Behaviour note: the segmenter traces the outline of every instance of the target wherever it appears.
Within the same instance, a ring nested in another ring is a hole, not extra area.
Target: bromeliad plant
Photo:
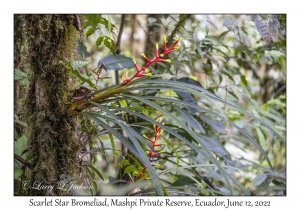
[[[163,59],[164,56],[179,49],[178,43],[181,39],[176,40],[169,48],[166,43],[166,36],[164,42],[163,52],[159,53],[158,43],[154,58],[150,59],[143,54],[146,63],[141,69],[134,60],[135,74],[129,78],[126,72],[121,83],[92,93],[90,97],[81,99],[73,103],[68,109],[68,116],[81,115],[91,118],[95,123],[100,135],[109,135],[112,147],[115,151],[114,141],[118,139],[130,152],[137,165],[142,165],[142,167],[132,167],[128,169],[132,183],[149,183],[140,192],[152,192],[149,194],[163,195],[171,191],[179,194],[183,192],[195,195],[200,195],[210,193],[217,195],[251,195],[239,182],[239,176],[235,172],[247,166],[240,160],[234,159],[221,142],[217,138],[221,136],[226,139],[230,137],[231,133],[226,131],[234,128],[244,135],[246,141],[255,146],[267,162],[264,170],[272,171],[271,161],[261,146],[248,132],[229,120],[224,114],[220,105],[223,104],[246,116],[250,116],[268,129],[284,143],[284,140],[272,127],[259,118],[235,105],[216,96],[201,86],[180,81],[154,79],[160,76],[152,76],[148,69],[153,63],[164,62],[172,62],[168,59]],[[189,178],[184,182],[189,183],[188,193],[185,188],[177,186],[175,180],[179,181],[182,176]],[[143,121],[142,123],[125,121],[124,114],[133,116]],[[206,105],[198,105],[190,94],[204,98]],[[152,162],[153,158],[158,156],[161,163],[166,163],[163,170]],[[162,144],[156,143],[160,136],[168,143],[163,150],[157,151],[156,148],[161,148]],[[140,134],[149,128],[154,125],[152,138]],[[170,97],[163,94],[163,90],[173,90],[176,94]],[[166,124],[162,123],[153,116],[165,116]],[[157,93],[153,95],[141,95],[147,91],[153,91]],[[124,166],[130,166],[134,164],[125,161]],[[204,129],[203,123],[212,126]],[[126,106],[122,105],[121,101],[126,101]],[[169,181],[163,180],[166,175]],[[214,132],[208,132],[211,128]]]
[[[128,71],[127,70],[125,75],[122,79],[123,81],[121,85],[117,85],[106,91],[100,91],[95,93],[93,98],[89,100],[82,100],[78,101],[73,104],[72,105],[69,110],[69,114],[72,114],[72,111],[77,110],[75,111],[80,111],[86,108],[90,105],[89,102],[96,102],[115,94],[122,92],[125,88],[124,89],[125,85],[127,87],[131,85],[129,84],[134,78],[138,78],[147,76],[149,77],[153,75],[149,72],[148,66],[149,68],[153,63],[166,62],[171,62],[171,60],[169,59],[162,59],[164,56],[174,51],[179,49],[179,46],[177,46],[178,42],[180,42],[182,38],[180,38],[173,43],[169,48],[166,45],[166,37],[164,37],[164,49],[162,53],[160,55],[157,42],[156,47],[155,57],[152,59],[147,58],[143,52],[142,56],[146,60],[146,64],[141,68],[140,69],[134,58],[133,60],[136,71],[136,73],[130,78],[129,79],[127,75]],[[145,72],[147,74],[145,74],[141,72]]]
[[[147,68],[154,63],[165,62],[171,63],[170,62],[172,61],[169,59],[162,59],[164,56],[174,51],[179,49],[179,46],[177,46],[178,42],[179,42],[183,39],[180,38],[173,43],[169,48],[166,45],[166,37],[164,37],[164,49],[162,53],[160,54],[159,55],[158,43],[156,43],[156,49],[155,56],[153,59],[149,59],[144,53],[140,55],[146,60],[146,64],[141,68],[139,68],[134,58],[133,60],[134,64],[136,71],[136,72],[131,78],[127,78],[127,74],[122,78],[123,82],[122,85],[124,85],[132,81],[132,79],[140,77],[148,76],[152,76],[152,75]],[[147,74],[140,73],[143,72],[143,71],[147,73]]]

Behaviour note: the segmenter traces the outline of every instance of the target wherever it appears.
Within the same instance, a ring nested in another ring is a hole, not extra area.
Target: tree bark
[[[68,62],[73,60],[74,56],[76,40],[78,36],[76,29],[72,25],[74,15],[56,15],[17,15],[20,20],[23,24],[22,37],[22,45],[28,45],[27,51],[22,52],[22,56],[28,58],[27,62],[21,65],[20,68],[30,68],[30,83],[26,101],[25,111],[29,114],[27,121],[29,126],[28,133],[28,155],[27,161],[31,164],[33,168],[27,175],[27,182],[32,186],[39,183],[44,186],[53,186],[53,189],[35,189],[29,186],[26,193],[28,195],[69,195],[69,191],[59,190],[57,186],[63,177],[72,177],[77,169],[77,156],[80,146],[78,139],[75,138],[74,132],[66,115],[64,105],[66,101],[66,97],[72,88],[70,81],[71,74],[59,61]]]

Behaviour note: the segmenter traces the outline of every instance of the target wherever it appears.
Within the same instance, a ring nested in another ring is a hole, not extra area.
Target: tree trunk
[[[74,17],[73,15],[16,15],[15,18],[22,23],[22,30],[18,31],[22,34],[22,44],[14,47],[21,50],[22,47],[27,46],[26,50],[21,53],[21,57],[27,57],[27,62],[20,65],[20,69],[30,69],[30,83],[26,101],[25,112],[29,114],[27,121],[29,126],[28,133],[28,160],[33,167],[27,174],[27,182],[31,184],[27,186],[27,195],[69,195],[70,192],[57,189],[58,184],[63,177],[72,177],[77,169],[77,157],[80,146],[78,139],[75,138],[74,132],[66,115],[64,105],[71,87],[70,80],[71,74],[59,61],[68,62],[73,60],[74,56],[76,39],[78,35],[75,28],[72,24]],[[42,186],[53,186],[52,191],[50,188],[42,189],[33,189],[39,184]]]
[[[154,57],[155,52],[156,48],[156,43],[162,42],[161,37],[161,18],[164,16],[160,14],[150,14],[146,17],[148,18],[152,18],[155,20],[157,20],[153,23],[148,25],[148,31],[146,40],[145,51],[146,56],[147,56],[150,58]]]

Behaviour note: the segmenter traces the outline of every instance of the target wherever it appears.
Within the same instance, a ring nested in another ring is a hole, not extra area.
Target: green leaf
[[[242,35],[248,43],[250,46],[251,44],[251,40],[245,31],[243,30],[244,29],[240,30]]]
[[[88,25],[92,26],[92,28],[96,29],[97,25],[98,27],[98,23],[99,23],[102,16],[103,15],[95,14],[87,14],[85,15],[88,21]]]
[[[281,107],[286,107],[286,104],[281,101],[281,100],[277,98],[275,99],[271,99],[266,103],[270,105],[275,105],[275,104]]]
[[[110,132],[109,131],[108,135],[111,145],[111,146],[113,150],[113,160],[115,168],[117,168],[117,161],[116,156],[117,158],[118,152],[114,150],[116,149],[116,148],[112,133]],[[108,125],[109,123],[108,119],[107,121],[106,121]]]
[[[88,83],[90,87],[95,88],[96,88],[96,86],[91,80],[89,77],[80,73],[79,68],[86,66],[89,63],[85,61],[75,61],[70,64],[70,65],[73,75],[74,75],[78,78],[83,82],[84,82]]]
[[[181,97],[183,101],[192,103],[197,104],[196,100],[187,92],[179,90],[178,90],[176,91],[175,91],[177,95],[181,96]],[[201,83],[197,81],[187,77],[184,77],[176,80],[182,82],[186,83],[191,84],[198,86],[202,88],[202,87]],[[189,111],[192,113],[196,113],[197,111],[195,109],[191,108],[189,108]]]
[[[85,165],[91,168],[99,177],[100,178],[104,181],[104,179],[102,175],[97,168],[96,168],[91,165]]]
[[[246,86],[248,85],[246,78],[244,75],[241,75],[240,77],[243,84]]]
[[[128,107],[128,104],[126,100],[119,100],[119,103],[122,108],[124,108]]]
[[[102,44],[104,37],[105,36],[101,36],[97,38],[99,39],[96,40],[96,46],[98,47]]]
[[[27,77],[27,74],[20,70],[21,69],[14,68],[15,81],[16,80],[21,79],[19,78]],[[16,78],[17,76],[17,79]]]
[[[242,66],[243,62],[241,58],[239,58],[238,57],[237,62],[240,68]]]
[[[229,91],[228,89],[228,93],[229,93],[237,100],[239,100],[238,96],[232,91]]]
[[[124,172],[129,174],[133,172],[137,171],[136,167],[132,165],[128,166],[127,166],[125,170],[126,171]]]
[[[175,108],[180,114],[181,118],[185,120],[188,126],[188,127],[193,128],[197,130],[202,133],[205,133],[205,131],[201,125],[193,116],[186,112],[176,107]]]
[[[92,54],[88,52],[86,46],[79,40],[77,40],[77,49],[78,55],[79,53],[82,57],[86,58],[91,56]]]
[[[104,44],[110,51],[110,52],[114,54],[116,49],[116,45],[115,43],[110,37],[106,36],[105,35]]]
[[[278,58],[278,62],[281,66],[281,67],[285,68],[285,60],[282,56]]]
[[[209,29],[207,25],[205,25],[205,30],[207,36],[209,32]]]
[[[14,80],[19,80],[22,82],[20,83],[27,86],[28,84],[29,86],[29,82],[27,74],[20,70],[21,69],[14,68]]]
[[[103,17],[101,17],[99,21],[100,24],[104,25],[106,29],[110,32],[113,32],[113,29],[116,29],[116,26],[109,21]]]
[[[19,177],[23,174],[23,170],[20,168],[14,168],[14,179],[15,179]]]
[[[223,39],[230,31],[231,30],[229,30],[222,32],[218,37],[219,39]]]
[[[26,135],[22,135],[14,144],[14,153],[18,155],[21,155],[23,152],[28,141],[28,139],[24,136]]]
[[[97,184],[95,180],[94,174],[92,173],[88,167],[88,165],[85,165],[85,168],[89,175],[90,175],[91,179],[90,179],[92,183],[93,187],[96,193],[97,191],[98,193],[98,188]]]
[[[84,66],[88,65],[88,62],[84,61],[75,61],[71,63],[70,64],[72,68],[77,70],[78,69]]]
[[[221,68],[220,71],[220,73],[222,73],[226,75],[232,82],[235,82],[233,78],[230,73],[229,74],[225,68]]]
[[[97,29],[92,27],[93,28],[90,28],[86,33],[87,38],[88,37],[94,33]]]
[[[130,142],[128,142],[128,140],[118,132],[116,130],[109,126],[105,123],[100,120],[102,116],[98,114],[88,113],[81,112],[83,113],[80,113],[94,120],[98,123],[103,127],[108,130],[117,138],[133,153],[136,157],[140,159],[140,155],[139,154]]]
[[[263,150],[266,150],[266,147],[265,138],[260,128],[256,128],[256,130],[260,144]]]
[[[252,180],[252,184],[255,186],[259,186],[261,184],[266,180],[267,176],[266,174],[260,174],[258,175]]]
[[[217,120],[214,120],[210,118],[205,115],[201,114],[200,117],[200,119],[207,123],[208,124],[215,130],[222,133],[226,134],[227,132],[226,128],[222,122]]]
[[[201,47],[198,45],[196,45],[196,49],[198,50],[196,50],[199,55],[200,55],[202,59],[204,58],[203,55]]]
[[[125,165],[130,165],[129,161],[127,159],[123,159],[120,163],[120,167],[127,166]]]
[[[214,137],[209,137],[199,134],[199,137],[200,135],[202,139],[203,137],[203,141],[208,148],[212,151],[222,156],[224,159],[231,160],[230,154],[220,142]]]
[[[110,15],[108,15],[108,31],[111,32],[112,30],[111,22],[110,17]],[[110,35],[111,35],[111,34],[110,33]]]
[[[98,62],[98,66],[99,66],[103,63],[105,66],[107,70],[116,70],[114,71],[125,69],[129,69],[134,67],[134,64],[131,58],[127,57],[123,55],[110,55],[105,57]]]
[[[172,186],[183,186],[191,184],[194,184],[195,183],[194,180],[193,180],[190,178],[186,176],[180,175],[176,176],[179,178],[174,182],[173,181]]]

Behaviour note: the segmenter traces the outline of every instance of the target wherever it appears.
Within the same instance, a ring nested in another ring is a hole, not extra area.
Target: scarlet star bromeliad
[[[127,75],[128,72],[126,70],[125,76],[121,79],[123,80],[122,85],[122,86],[133,80],[135,78],[146,76],[150,76],[152,75],[149,71],[148,67],[154,63],[163,62],[171,62],[171,60],[169,59],[162,59],[164,56],[180,48],[180,47],[176,45],[182,40],[181,38],[177,39],[169,48],[166,46],[166,37],[164,37],[164,49],[162,53],[160,54],[159,55],[158,43],[156,43],[156,48],[155,57],[152,59],[150,59],[143,53],[140,55],[146,60],[146,64],[141,68],[140,69],[134,58],[133,61],[135,66],[136,72],[131,78],[128,78]],[[141,72],[145,72],[146,73],[141,73]]]

